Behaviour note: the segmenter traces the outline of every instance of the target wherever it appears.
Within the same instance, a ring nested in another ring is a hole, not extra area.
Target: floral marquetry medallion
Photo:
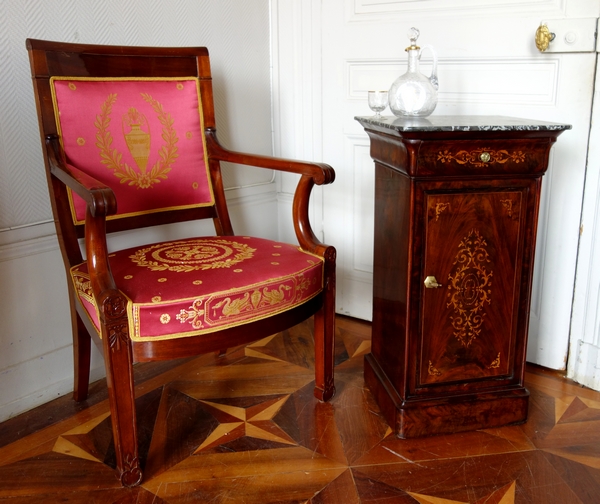
[[[468,347],[479,336],[485,316],[485,305],[491,303],[491,291],[493,271],[488,271],[489,255],[486,249],[487,244],[477,229],[473,229],[460,243],[453,270],[448,277],[448,301],[447,306],[451,307],[453,314],[450,318],[454,329],[454,335],[463,347]]]

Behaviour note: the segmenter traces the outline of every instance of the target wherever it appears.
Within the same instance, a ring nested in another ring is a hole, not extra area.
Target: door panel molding
[[[591,141],[589,146],[581,225],[571,328],[570,352],[567,369],[568,376],[585,385],[600,390],[600,263],[598,259],[600,255],[600,143]],[[596,75],[594,102],[592,113],[592,124],[590,138],[597,138],[600,133],[598,122],[600,118],[600,76]]]
[[[460,15],[475,15],[482,12],[490,14],[537,13],[544,12],[545,15],[566,15],[566,0],[488,0],[484,3],[479,0],[454,0],[450,2],[445,0],[348,0],[349,21],[362,21],[369,22],[373,21],[373,15],[385,15],[387,19],[394,15],[401,17],[407,14],[441,17]]]
[[[439,80],[445,84],[439,91],[439,103],[473,103],[552,106],[556,105],[560,66],[561,61],[558,57],[541,59],[536,57],[512,59],[504,58],[439,58],[438,63]],[[383,83],[391,83],[400,75],[406,71],[406,61],[395,59],[358,59],[346,61],[347,89],[347,99],[365,101],[368,90],[381,89]],[[422,61],[424,74],[429,74],[428,59]]]

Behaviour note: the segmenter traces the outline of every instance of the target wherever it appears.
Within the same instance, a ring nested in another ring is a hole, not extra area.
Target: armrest
[[[292,214],[295,233],[299,243],[303,249],[324,257],[334,262],[336,253],[334,248],[320,242],[311,228],[309,216],[309,201],[313,186],[332,183],[335,179],[335,170],[327,164],[294,160],[236,152],[226,149],[219,144],[215,129],[207,128],[205,132],[210,158],[218,160],[294,173],[301,175],[294,194]]]
[[[85,201],[93,216],[100,215],[105,216],[115,214],[117,209],[117,203],[112,189],[72,165],[68,164],[64,159],[57,135],[48,135],[46,138],[46,144],[48,160],[51,173]]]
[[[117,205],[114,192],[107,186],[65,161],[57,135],[47,135],[46,142],[48,160],[51,173],[73,191],[86,201],[87,205],[85,225],[85,248],[92,289],[97,300],[100,309],[108,298],[113,305],[116,299],[122,297],[117,288],[109,265],[105,226],[106,216],[116,213]]]
[[[253,166],[261,168],[265,168],[311,176],[316,185],[328,184],[334,181],[335,177],[335,172],[331,166],[321,163],[302,161],[231,151],[221,146],[216,136],[216,131],[212,128],[207,128],[205,132],[209,154],[209,157],[220,161],[224,161]]]

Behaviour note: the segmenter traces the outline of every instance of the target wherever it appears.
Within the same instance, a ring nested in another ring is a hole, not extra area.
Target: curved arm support
[[[90,278],[91,286],[98,303],[98,307],[101,308],[104,300],[109,296],[120,295],[112,274],[108,257],[108,251],[106,237],[105,220],[104,216],[94,216],[89,206],[86,213],[85,230],[85,244],[88,267]]]
[[[51,173],[85,201],[93,216],[97,216],[101,215],[105,216],[115,214],[117,210],[117,204],[115,196],[112,190],[108,186],[88,175],[74,166],[67,163],[64,158],[64,154],[60,146],[58,135],[47,135],[46,141],[47,154]]]
[[[309,204],[310,196],[314,182],[312,178],[307,175],[303,175],[299,181],[294,195],[293,206],[293,220],[296,236],[301,247],[306,250],[321,256],[330,261],[335,261],[336,252],[334,247],[324,244],[318,240],[314,233],[310,224],[309,215]]]
[[[321,255],[326,247],[320,242],[314,233],[310,224],[309,215],[309,204],[310,196],[314,183],[313,179],[304,174],[299,181],[294,195],[292,212],[293,218],[294,229],[299,243],[302,248],[316,254]]]
[[[215,128],[207,128],[205,132],[209,157],[220,161],[224,161],[263,168],[271,169],[305,175],[309,175],[317,185],[328,184],[334,181],[335,177],[335,172],[331,166],[323,163],[319,163],[293,160],[231,151],[221,146],[217,138]]]

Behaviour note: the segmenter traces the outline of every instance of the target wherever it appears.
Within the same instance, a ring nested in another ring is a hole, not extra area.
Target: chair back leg
[[[83,322],[78,314],[73,309],[71,313],[75,319],[73,322],[73,346],[74,368],[74,392],[73,394],[74,400],[78,402],[86,400],[88,396],[90,371],[91,347],[91,338]]]

